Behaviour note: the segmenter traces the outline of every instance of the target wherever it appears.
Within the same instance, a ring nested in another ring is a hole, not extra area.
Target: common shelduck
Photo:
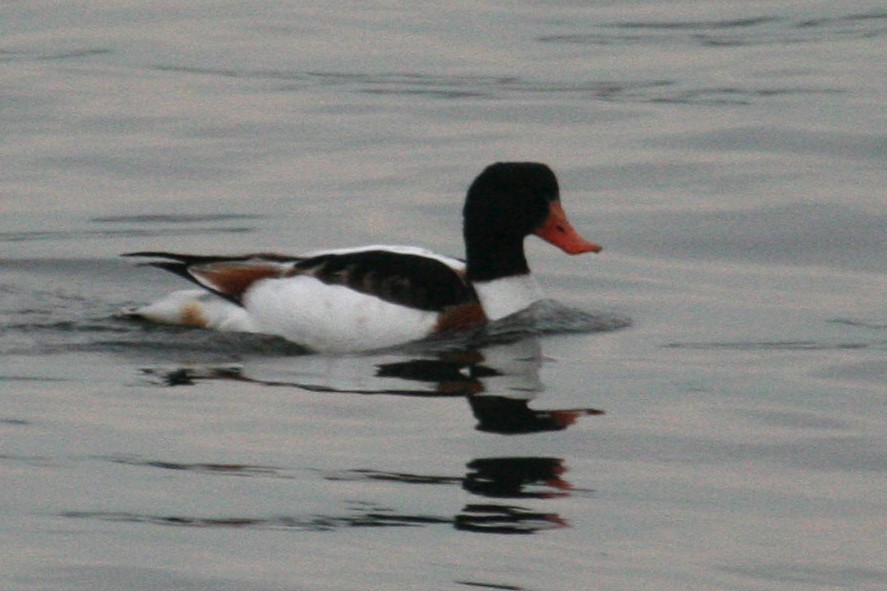
[[[509,162],[490,165],[469,186],[463,210],[463,231],[466,253],[465,261],[436,254],[417,247],[377,245],[346,249],[320,251],[298,256],[255,254],[240,256],[199,256],[160,252],[137,252],[124,255],[162,259],[149,264],[187,278],[203,289],[178,291],[157,302],[134,310],[132,314],[155,322],[277,335],[316,351],[343,352],[385,348],[421,339],[438,332],[473,327],[517,313],[542,298],[538,286],[530,273],[523,247],[524,238],[532,233],[570,254],[599,252],[602,247],[581,237],[569,222],[561,205],[557,178],[546,164],[527,162]]]

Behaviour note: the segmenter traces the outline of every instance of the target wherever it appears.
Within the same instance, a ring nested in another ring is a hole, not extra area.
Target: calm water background
[[[186,589],[193,590],[509,589],[883,589],[887,476],[886,162],[887,158],[887,14],[883,2],[558,1],[522,3],[275,2],[117,2],[5,2],[0,5],[0,532],[0,587],[6,590]],[[502,159],[545,160],[560,174],[565,207],[582,233],[606,246],[601,256],[570,258],[537,241],[527,241],[531,263],[550,296],[602,319],[601,330],[482,347],[458,357],[417,350],[348,358],[308,356],[277,340],[141,326],[116,316],[119,310],[181,286],[174,277],[116,258],[121,251],[161,249],[215,253],[257,250],[299,251],[376,242],[418,244],[459,256],[461,200],[468,182],[485,164]]]

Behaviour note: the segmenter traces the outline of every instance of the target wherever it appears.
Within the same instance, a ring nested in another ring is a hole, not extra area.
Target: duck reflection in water
[[[180,527],[324,531],[362,527],[425,527],[445,525],[467,532],[490,534],[530,534],[569,526],[569,522],[558,513],[516,505],[591,492],[587,489],[576,489],[562,477],[568,471],[562,459],[547,457],[502,457],[475,459],[467,464],[465,476],[434,475],[357,469],[324,473],[323,477],[326,481],[347,483],[350,494],[354,494],[354,485],[363,482],[371,483],[374,490],[378,490],[378,483],[394,487],[412,487],[407,496],[416,496],[416,486],[457,486],[482,500],[464,505],[455,515],[407,512],[369,502],[355,502],[346,513],[260,515],[255,514],[208,516],[204,514],[137,513],[114,511],[70,511],[63,513],[63,517],[118,522],[143,523]],[[148,460],[137,457],[107,457],[112,463],[156,469],[193,472],[209,478],[293,478],[286,469],[264,465],[195,463]],[[391,490],[394,499],[403,495]]]
[[[206,379],[230,380],[320,392],[466,399],[479,431],[509,435],[564,430],[583,416],[603,414],[600,410],[585,408],[537,410],[529,405],[545,389],[539,375],[544,360],[538,338],[531,337],[490,346],[423,353],[332,358],[319,356],[296,357],[299,379],[293,379],[293,358],[286,358],[284,367],[275,362],[270,365],[239,367],[180,368],[170,371],[144,370],[148,375],[160,377],[163,384],[171,386],[190,385]],[[565,479],[567,468],[563,459],[552,457],[492,457],[471,459],[462,475],[400,473],[362,468],[324,474],[327,480],[354,482],[367,481],[384,482],[394,486],[457,486],[477,498],[450,515],[402,514],[395,510],[360,512],[344,517],[323,516],[319,521],[324,525],[423,526],[445,523],[465,532],[495,534],[528,534],[570,526],[559,513],[530,505],[589,491],[576,488]]]
[[[322,383],[285,378],[263,378],[236,366],[182,367],[172,370],[144,369],[143,374],[160,377],[165,386],[193,385],[199,381],[217,379],[257,383],[269,386],[294,387],[308,391],[346,393],[368,395],[395,395],[417,397],[465,397],[477,422],[476,428],[480,431],[503,434],[520,434],[562,430],[574,424],[582,416],[604,414],[601,410],[589,408],[535,410],[529,404],[544,388],[539,376],[543,358],[539,340],[533,336],[513,342],[481,348],[439,352],[407,359],[400,355],[396,360],[382,362],[378,357],[354,357],[326,358],[314,356],[299,357],[302,375],[325,375]]]

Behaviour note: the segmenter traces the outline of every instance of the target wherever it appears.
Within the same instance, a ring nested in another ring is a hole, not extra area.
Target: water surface
[[[657,2],[620,0],[589,5],[567,1],[419,6],[392,3],[278,3],[273,6],[227,2],[7,3],[2,9],[0,214],[0,580],[4,589],[518,589],[883,589],[887,581],[883,560],[887,448],[883,417],[887,379],[885,131],[883,43],[887,14],[880,2]],[[529,260],[550,298],[594,321],[562,330],[342,357],[310,355],[282,339],[147,326],[120,316],[120,311],[182,286],[176,278],[117,257],[122,252],[163,249],[189,252],[302,251],[382,242],[416,244],[459,257],[461,200],[469,181],[488,163],[504,159],[544,160],[559,173],[565,207],[579,231],[606,247],[601,255],[573,258],[528,239]]]

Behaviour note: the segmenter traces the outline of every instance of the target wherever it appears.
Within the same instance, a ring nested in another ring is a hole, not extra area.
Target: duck
[[[569,221],[561,203],[558,180],[549,165],[537,162],[497,162],[486,167],[468,187],[463,209],[464,259],[441,255],[419,247],[383,244],[312,252],[296,256],[267,253],[227,256],[197,255],[158,251],[130,252],[122,256],[153,259],[143,264],[171,272],[199,287],[176,291],[160,300],[131,310],[130,315],[155,323],[181,325],[217,330],[268,334],[284,338],[315,352],[344,353],[394,347],[442,333],[471,329],[516,314],[543,298],[541,291],[530,271],[524,249],[524,239],[532,234],[572,255],[601,252],[601,246],[582,237]]]

